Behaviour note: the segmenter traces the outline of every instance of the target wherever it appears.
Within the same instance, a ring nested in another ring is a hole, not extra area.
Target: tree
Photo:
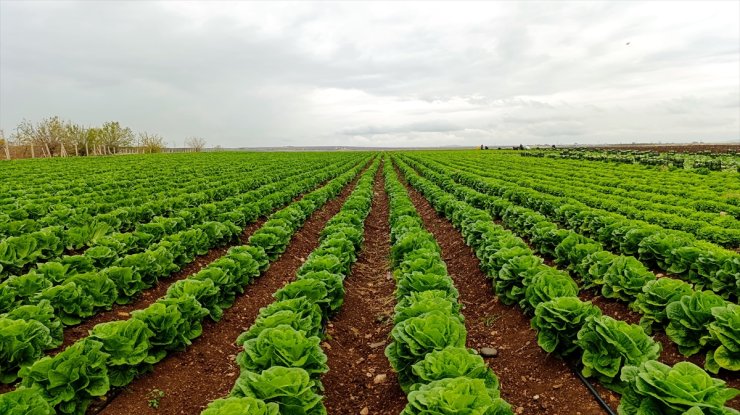
[[[16,140],[20,143],[31,146],[32,157],[35,157],[35,146],[41,146],[44,156],[52,157],[59,149],[64,154],[63,140],[65,135],[65,129],[64,124],[59,117],[56,116],[44,119],[36,124],[24,119],[16,129]]]
[[[206,140],[204,139],[205,138],[192,136],[185,139],[185,146],[194,149],[195,152],[198,152],[202,151],[206,144]]]
[[[89,148],[92,146],[93,150],[93,154],[98,154],[96,150],[101,142],[102,130],[97,127],[91,127],[86,130],[85,139],[84,146],[85,144],[85,155],[91,155]]]
[[[123,127],[117,122],[111,122],[113,121],[104,123],[100,129],[99,140],[101,147],[102,154],[115,154],[121,146],[130,146],[134,141],[135,136],[131,129],[127,127]]]
[[[70,122],[65,125],[65,137],[64,141],[69,148],[73,147],[76,156],[80,156],[80,147],[84,146],[85,150],[85,155],[88,155],[88,148],[89,132],[87,128],[79,124],[74,124]]]
[[[161,136],[157,134],[152,134],[145,132],[139,134],[139,144],[143,149],[145,153],[160,153],[165,146],[165,139]]]
[[[3,130],[0,129],[0,144],[4,149],[5,155],[7,160],[10,160],[10,152],[9,148],[10,144],[8,139],[6,139]]]

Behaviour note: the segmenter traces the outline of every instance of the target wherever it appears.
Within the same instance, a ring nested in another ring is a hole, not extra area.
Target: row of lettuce
[[[255,277],[260,275],[285,250],[293,235],[310,215],[336,196],[362,169],[363,165],[358,165],[287,207],[275,213],[251,236],[247,245],[232,247],[226,255],[211,263],[199,272],[170,286],[165,296],[144,309],[132,312],[130,319],[98,324],[91,331],[89,336],[78,341],[53,357],[46,356],[20,369],[21,384],[16,390],[0,395],[0,413],[14,414],[83,414],[93,399],[105,395],[111,387],[127,385],[137,375],[147,371],[170,352],[186,348],[192,340],[202,334],[201,321],[207,317],[218,322],[223,312]]]
[[[319,246],[311,253],[297,272],[297,278],[273,294],[275,301],[260,310],[255,322],[235,342],[244,349],[235,357],[241,373],[228,397],[212,401],[201,414],[208,415],[252,414],[256,415],[279,414],[296,414],[317,415],[326,414],[321,394],[323,390],[320,377],[329,370],[326,355],[320,346],[325,324],[331,316],[341,308],[344,298],[344,282],[362,244],[364,232],[364,223],[372,204],[374,178],[381,162],[378,158],[362,177],[338,213],[329,220],[320,234]]]
[[[602,296],[630,303],[630,308],[642,314],[640,324],[649,335],[654,327],[664,328],[669,339],[678,345],[680,352],[687,357],[706,350],[705,368],[715,374],[722,368],[731,371],[740,371],[740,334],[737,329],[740,318],[740,307],[712,292],[693,288],[689,283],[668,277],[658,278],[634,257],[614,254],[604,250],[602,245],[573,231],[561,229],[542,215],[529,209],[517,206],[504,199],[486,195],[456,183],[448,177],[412,162],[416,170],[448,192],[478,208],[485,210],[515,232],[528,238],[533,247],[541,254],[555,259],[556,263],[578,277],[584,289],[599,288]],[[497,254],[514,260],[497,274],[496,293],[507,303],[521,302],[524,290],[521,274],[536,262],[543,262],[537,257],[520,257],[521,252],[528,252],[528,247],[523,246]]]
[[[402,415],[441,414],[513,414],[510,405],[500,398],[499,381],[480,355],[465,347],[467,334],[460,308],[457,291],[441,257],[440,249],[433,236],[424,227],[421,219],[402,184],[398,180],[390,161],[385,166],[386,189],[390,203],[391,247],[391,263],[396,284],[395,296],[397,301],[390,344],[386,348],[385,353],[393,369],[397,372],[400,385],[408,395],[408,403]]]
[[[606,316],[594,304],[578,299],[579,287],[568,273],[548,266],[532,252],[524,241],[511,232],[496,224],[489,213],[455,197],[431,181],[420,176],[407,164],[397,158],[398,165],[411,185],[421,191],[439,213],[447,217],[462,234],[467,244],[473,248],[485,272],[492,280],[496,292],[503,302],[518,304],[532,318],[531,325],[538,333],[538,344],[546,351],[565,357],[580,357],[583,375],[597,379],[604,385],[622,394],[619,411],[623,415],[655,413],[727,414],[738,412],[723,405],[740,392],[727,387],[723,381],[713,378],[696,365],[683,361],[671,367],[657,362],[662,347],[642,327]],[[736,329],[730,327],[729,335],[736,335]]]
[[[268,171],[264,167],[234,166],[217,176],[212,171],[188,177],[168,177],[166,171],[160,176],[153,176],[130,183],[125,189],[116,188],[112,189],[88,188],[82,200],[76,200],[74,205],[67,205],[64,198],[51,189],[46,195],[57,202],[49,207],[44,201],[29,199],[27,194],[17,198],[14,204],[16,208],[1,216],[4,220],[0,226],[0,237],[20,236],[58,225],[64,229],[65,245],[72,247],[84,246],[85,241],[74,228],[95,221],[106,223],[121,230],[132,229],[136,224],[174,208],[190,206],[209,196],[201,191],[207,186],[211,187],[213,195],[239,193],[241,187],[249,183],[249,178],[258,177],[261,171]],[[73,196],[63,190],[58,192],[68,197]]]
[[[22,276],[12,277],[0,285],[0,311],[5,311],[0,316],[0,345],[0,381],[7,383],[15,381],[20,368],[38,359],[45,351],[59,346],[63,339],[63,326],[74,325],[104,309],[109,309],[115,304],[128,303],[137,295],[194,260],[195,256],[206,254],[210,248],[235,240],[241,234],[243,226],[290,202],[294,198],[346,170],[345,165],[329,167],[265,186],[239,199],[246,203],[220,214],[237,221],[238,226],[229,220],[222,222],[210,221],[167,236],[141,253],[126,255],[104,267],[94,268],[89,262],[48,262],[35,271]]]
[[[205,188],[222,186],[246,177],[255,177],[256,173],[269,167],[289,165],[295,161],[294,155],[277,153],[268,155],[253,153],[213,153],[209,154],[185,154],[155,155],[135,158],[119,157],[112,159],[39,160],[9,164],[0,167],[0,216],[4,223],[0,228],[0,235],[5,236],[8,230],[35,228],[52,225],[65,225],[79,215],[100,215],[122,208],[130,208],[184,194],[183,190],[191,190],[196,193]],[[301,155],[305,165],[318,165],[337,162],[355,155],[346,153],[340,154],[316,153]],[[30,221],[25,223],[12,223],[16,221]]]
[[[337,174],[357,162],[338,166],[334,165],[322,169],[299,174],[297,170],[278,176],[269,177],[272,181],[264,183],[245,193],[234,195],[217,203],[198,206],[176,211],[172,217],[157,217],[151,222],[140,226],[133,232],[112,234],[101,239],[91,248],[81,254],[65,256],[57,260],[39,264],[27,273],[11,277],[0,285],[0,313],[24,303],[44,289],[54,286],[72,276],[92,272],[101,272],[112,266],[126,266],[140,264],[151,264],[150,268],[173,268],[166,261],[166,254],[163,259],[156,255],[160,247],[168,248],[172,244],[180,243],[202,252],[213,246],[207,241],[225,232],[236,232],[234,225],[242,227],[255,220],[267,210],[288,202],[284,198],[290,193],[283,190],[295,190],[299,187],[290,185],[297,182],[301,184],[315,182],[314,176],[325,177],[330,173]],[[141,269],[144,279],[158,277],[161,271]],[[121,297],[125,300],[126,292]]]
[[[111,211],[94,215],[87,212],[73,214],[67,209],[57,209],[35,224],[45,223],[42,229],[24,225],[19,231],[21,235],[10,237],[0,241],[0,280],[10,275],[18,275],[31,266],[37,266],[46,261],[60,258],[65,253],[95,248],[90,255],[93,260],[109,261],[114,253],[120,255],[136,252],[156,242],[164,235],[174,233],[210,217],[214,220],[225,220],[224,214],[247,202],[239,199],[244,194],[279,180],[322,168],[323,163],[306,164],[294,161],[277,170],[271,162],[265,167],[241,174],[237,172],[224,178],[209,177],[219,185],[203,182],[180,188],[171,182],[168,187],[178,189],[168,191],[169,197],[161,197],[128,207],[121,201],[122,205]],[[357,157],[351,157],[339,163],[357,162]],[[81,259],[82,255],[75,255],[70,260]],[[7,222],[8,227],[19,222]]]
[[[517,205],[535,210],[547,218],[600,243],[608,250],[636,257],[647,266],[654,266],[668,273],[686,278],[698,288],[712,290],[726,298],[736,301],[740,294],[740,254],[697,239],[688,234],[629,219],[575,202],[569,198],[549,195],[501,181],[482,177],[478,171],[470,172],[449,168],[434,161],[413,157],[414,161],[441,174],[447,174],[456,182],[488,195],[499,197]]]
[[[636,200],[629,192],[623,196],[615,194],[608,185],[597,189],[594,185],[580,185],[578,169],[571,168],[563,171],[564,178],[551,178],[550,168],[538,174],[535,167],[520,162],[511,164],[509,160],[499,160],[494,164],[481,164],[466,160],[453,159],[444,163],[463,171],[474,172],[492,182],[503,183],[532,192],[554,197],[565,197],[572,203],[606,211],[624,218],[643,221],[675,232],[680,233],[732,249],[740,246],[740,222],[731,215],[715,213],[701,213],[688,209],[677,210],[676,206]]]
[[[109,159],[102,163],[98,160],[65,164],[65,169],[43,160],[32,164],[20,163],[13,165],[11,176],[5,169],[0,169],[0,175],[6,173],[0,186],[0,217],[8,222],[2,228],[0,235],[7,236],[5,231],[25,228],[61,224],[65,222],[64,212],[69,216],[89,214],[94,215],[106,213],[122,207],[130,207],[144,204],[156,199],[178,194],[180,189],[216,181],[215,173],[231,176],[240,172],[246,173],[254,169],[251,165],[231,164],[217,172],[212,170],[212,161],[202,158],[183,165],[182,160],[158,159],[157,164],[159,175],[152,174],[152,160],[142,159],[132,165],[131,159],[119,158],[113,162]]]
[[[237,339],[243,350],[236,358],[242,372],[229,397],[214,401],[203,411],[202,415],[239,414],[326,414],[321,400],[320,375],[328,370],[327,358],[319,346],[324,322],[341,306],[343,294],[342,284],[362,240],[363,222],[370,208],[372,179],[369,173],[360,183],[339,214],[332,218],[322,232],[320,245],[297,272],[298,278],[274,294],[276,301],[261,310],[254,324]],[[479,355],[465,348],[466,332],[455,289],[440,256],[439,248],[431,235],[424,230],[418,215],[392,170],[390,163],[386,163],[384,173],[391,204],[392,260],[397,287],[396,294],[398,300],[390,342],[386,353],[409,400],[403,415],[467,413],[511,414],[511,408],[499,397],[498,380]]]
[[[594,197],[606,192],[618,205],[608,206],[615,211],[632,218],[639,218],[644,215],[659,224],[668,225],[677,225],[676,229],[681,229],[692,233],[704,228],[700,233],[708,235],[718,228],[740,230],[740,223],[732,212],[737,213],[737,206],[722,201],[724,198],[719,191],[705,198],[713,200],[729,212],[723,210],[712,212],[707,212],[694,208],[703,206],[695,201],[689,206],[683,206],[687,197],[683,195],[660,195],[631,188],[625,189],[615,187],[612,183],[620,181],[619,175],[608,176],[612,181],[604,182],[594,180],[593,172],[582,172],[580,168],[557,166],[546,167],[535,164],[526,166],[527,176],[522,178],[525,186],[536,188],[540,186],[545,189],[550,186],[562,184],[562,192],[577,195],[579,199],[594,207],[606,202]],[[497,178],[508,179],[521,174],[524,168],[521,160],[509,159],[495,170]],[[692,190],[699,190],[702,186],[693,185]],[[688,199],[696,199],[698,195],[693,193]],[[659,179],[665,179],[662,174]],[[727,214],[717,214],[723,212]]]
[[[525,171],[533,173],[533,177],[564,181],[571,181],[576,185],[586,185],[592,189],[598,189],[611,195],[626,197],[629,203],[641,204],[646,202],[651,204],[646,206],[657,212],[673,213],[688,217],[700,222],[712,223],[716,225],[734,224],[733,228],[737,228],[737,219],[740,215],[740,199],[736,193],[740,188],[737,183],[731,182],[732,174],[727,173],[704,176],[683,173],[659,172],[643,169],[634,169],[630,173],[615,165],[606,170],[601,164],[557,161],[533,161],[524,162],[513,157],[505,157],[494,160],[488,159],[484,162],[500,164],[512,173]]]

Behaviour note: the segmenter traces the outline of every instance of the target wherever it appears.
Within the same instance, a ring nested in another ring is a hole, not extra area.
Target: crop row
[[[184,187],[197,184],[207,187],[215,182],[227,183],[229,177],[248,176],[265,164],[281,164],[294,162],[295,156],[277,153],[267,158],[259,154],[221,153],[217,154],[159,155],[147,155],[132,157],[67,159],[63,160],[30,160],[4,165],[0,169],[0,219],[5,213],[16,219],[41,219],[60,210],[86,212],[94,215],[122,207],[129,207],[161,198]],[[352,156],[347,154],[317,154],[302,154],[302,160],[309,165],[337,162]]]
[[[698,210],[710,212],[718,212],[730,206],[739,206],[737,197],[727,197],[726,190],[738,191],[740,187],[733,183],[727,184],[727,178],[733,175],[725,173],[712,173],[708,175],[702,175],[681,171],[658,171],[654,169],[637,166],[609,165],[585,161],[553,160],[545,160],[529,161],[531,165],[575,171],[576,170],[584,176],[589,183],[597,183],[623,189],[658,195],[679,196],[686,199],[679,205],[694,208]],[[701,202],[702,198],[714,199],[714,203],[705,204]],[[656,185],[656,177],[663,179],[658,187]]]
[[[661,346],[649,337],[642,327],[601,315],[601,311],[591,303],[578,300],[578,286],[568,274],[543,264],[541,258],[535,256],[523,241],[512,233],[495,224],[490,214],[454,197],[433,183],[415,174],[409,167],[398,163],[411,185],[418,188],[438,211],[452,221],[453,225],[460,230],[465,240],[475,251],[485,272],[492,278],[496,292],[504,302],[518,303],[525,313],[532,316],[532,325],[538,332],[538,342],[544,349],[562,356],[572,355],[580,356],[584,376],[595,377],[604,385],[623,394],[619,414],[627,415],[638,414],[650,407],[656,413],[681,413],[690,410],[694,413],[738,413],[723,405],[740,391],[725,387],[724,382],[712,378],[700,368],[688,362],[681,362],[672,367],[656,362]]]
[[[672,210],[680,209],[672,205],[658,205],[648,201],[637,202],[630,196],[618,196],[606,186],[600,191],[589,186],[577,184],[580,179],[577,172],[568,171],[569,175],[558,179],[553,179],[548,171],[536,173],[528,166],[519,166],[493,165],[482,168],[468,161],[457,161],[454,168],[464,171],[470,171],[491,181],[509,184],[549,195],[567,197],[570,203],[578,203],[590,207],[616,213],[630,219],[641,220],[673,230],[682,231],[708,241],[729,247],[740,247],[740,223],[732,216],[713,213],[702,213],[694,212],[689,215],[685,212],[667,213],[659,210],[660,206]],[[697,220],[693,216],[702,216]],[[713,222],[707,223],[707,217]]]
[[[529,208],[539,212],[552,221],[560,223],[575,231],[594,239],[610,250],[620,252],[625,255],[637,255],[640,260],[650,266],[654,265],[667,273],[684,276],[700,289],[707,288],[732,298],[737,298],[740,291],[740,255],[735,252],[698,240],[680,231],[669,230],[642,222],[628,219],[580,204],[572,203],[569,198],[545,195],[530,189],[523,189],[507,183],[484,179],[476,174],[458,171],[449,171],[443,166],[426,160],[422,161],[415,158],[416,162],[430,168],[439,173],[448,174],[454,181],[483,193],[503,198],[517,205]]]
[[[2,383],[13,382],[19,368],[35,360],[47,349],[56,347],[61,344],[63,335],[62,326],[78,324],[82,319],[94,315],[99,309],[109,309],[113,304],[129,302],[136,294],[155,285],[157,281],[186,264],[193,261],[195,256],[205,254],[210,248],[233,239],[241,232],[241,228],[228,221],[222,222],[208,222],[177,233],[154,245],[145,252],[126,256],[101,269],[82,268],[77,261],[77,266],[72,268],[62,263],[47,263],[42,269],[59,272],[34,273],[9,279],[0,288],[4,294],[2,308],[8,313],[0,315],[0,326],[4,329],[0,337],[5,346],[0,354]],[[261,200],[244,206],[249,215],[242,218],[239,223],[253,222],[259,217],[288,202],[298,195],[342,171],[336,167],[330,167],[302,180],[283,183],[268,194],[258,194]]]
[[[599,243],[574,232],[560,229],[542,215],[525,208],[516,206],[505,200],[485,195],[455,183],[448,177],[423,168],[417,168],[421,173],[447,192],[477,208],[484,209],[514,231],[529,238],[530,242],[539,252],[556,259],[557,263],[581,279],[584,289],[599,287],[604,297],[629,302],[631,307],[642,314],[641,325],[649,334],[656,325],[663,327],[671,340],[679,346],[679,351],[688,357],[702,350],[707,351],[705,368],[715,374],[722,368],[731,371],[737,371],[740,360],[740,343],[733,325],[740,320],[740,307],[709,291],[696,290],[688,283],[668,277],[658,278],[633,257],[617,255],[604,251]],[[495,289],[504,302],[509,304],[521,301],[522,288],[519,274],[528,263],[523,264],[517,263],[498,273]],[[553,352],[556,345],[544,348],[549,352]],[[514,250],[510,255],[517,256],[520,251]],[[407,174],[415,174],[406,167]]]
[[[341,190],[364,167],[360,165],[344,173],[321,188],[305,195],[302,199],[273,214],[265,224],[250,237],[248,245],[231,248],[227,255],[211,263],[199,272],[170,286],[166,295],[145,309],[133,312],[131,319],[98,324],[91,331],[89,336],[78,341],[53,357],[46,357],[20,369],[21,386],[15,391],[0,395],[0,408],[10,413],[26,414],[30,405],[38,406],[38,413],[61,413],[82,414],[93,398],[107,393],[111,386],[123,386],[130,382],[136,375],[151,369],[152,365],[164,358],[167,353],[184,348],[201,333],[201,320],[207,316],[215,321],[219,320],[223,310],[232,304],[236,295],[284,251],[294,233],[304,222],[308,216],[338,194]]]
[[[69,166],[65,169],[54,168],[54,173],[45,174],[48,164],[36,163],[33,169],[23,169],[30,167],[25,164],[14,165],[13,180],[4,181],[4,195],[10,196],[0,200],[0,215],[4,220],[0,234],[4,235],[37,230],[44,226],[75,224],[86,221],[89,217],[113,212],[124,220],[126,212],[131,211],[132,216],[150,206],[153,202],[183,194],[184,190],[198,192],[210,186],[229,183],[242,177],[254,177],[254,173],[262,168],[258,163],[236,163],[217,165],[209,157],[196,160],[191,160],[185,165],[179,161],[158,159],[156,167],[157,174],[153,174],[153,159],[132,165],[125,159],[119,159],[114,163],[109,163],[117,169],[111,172],[85,171],[98,160],[91,160],[86,164]],[[19,183],[24,183],[17,190],[8,189]],[[41,184],[33,185],[34,180],[40,180]],[[73,173],[72,177],[63,173]]]
[[[355,163],[351,162],[343,165],[332,166],[316,171],[292,175],[241,195],[236,195],[216,204],[191,208],[181,211],[174,218],[162,218],[131,233],[112,235],[82,254],[64,257],[59,260],[39,264],[27,274],[11,277],[0,285],[0,312],[9,311],[12,307],[28,303],[40,292],[65,282],[75,275],[93,272],[108,274],[111,267],[133,267],[147,286],[152,281],[191,261],[195,254],[202,255],[216,243],[233,236],[242,227],[275,208],[284,204],[304,190],[306,185],[315,185],[320,183],[317,179],[327,180]],[[119,284],[118,302],[127,302],[137,290],[139,284],[129,283],[127,288]],[[167,252],[173,252],[172,265],[167,262]],[[173,243],[183,245],[185,250],[171,248]],[[121,276],[113,275],[113,280],[121,280]],[[164,256],[156,253],[165,252]]]
[[[237,177],[220,186],[197,185],[193,188],[185,188],[174,196],[131,207],[120,207],[109,213],[93,216],[86,213],[78,216],[70,215],[63,210],[59,211],[58,221],[53,225],[15,237],[8,238],[0,242],[0,275],[15,274],[28,265],[59,257],[65,250],[78,250],[84,247],[103,246],[114,249],[121,253],[124,248],[146,247],[157,241],[155,237],[167,231],[171,233],[204,218],[204,214],[216,219],[226,209],[240,203],[239,196],[258,188],[293,175],[310,173],[311,168],[307,169],[304,163],[294,163],[283,168],[281,173],[270,173],[275,169],[257,170],[242,178]],[[133,230],[125,233],[115,232],[119,230]],[[320,168],[320,163],[313,168]]]
[[[646,170],[639,177],[626,177],[617,170],[598,168],[589,168],[583,165],[576,166],[557,163],[547,166],[536,163],[525,163],[515,158],[508,158],[499,163],[501,168],[506,167],[506,171],[497,169],[496,173],[510,177],[515,174],[521,175],[525,170],[528,174],[526,178],[535,179],[539,183],[557,181],[565,181],[572,186],[585,188],[624,198],[627,203],[644,206],[656,211],[683,216],[699,222],[711,223],[721,226],[737,224],[734,213],[740,213],[740,207],[728,202],[727,192],[733,185],[714,188],[707,187],[705,182],[712,181],[704,176],[693,177],[693,180],[687,180],[693,175],[686,173],[677,176]],[[658,187],[662,190],[675,188],[676,194],[658,194],[653,190]],[[633,182],[645,181],[652,178],[652,186],[642,185]],[[723,211],[731,215],[717,215]],[[660,181],[660,187],[656,185],[655,181]],[[461,159],[459,163],[468,163]]]
[[[320,244],[309,256],[297,272],[297,278],[273,294],[276,301],[261,309],[253,325],[239,336],[236,342],[243,350],[235,357],[240,369],[240,375],[229,396],[212,402],[201,414],[208,415],[299,413],[309,415],[327,414],[322,401],[320,376],[328,371],[327,357],[320,346],[324,325],[331,316],[341,308],[344,296],[344,282],[362,244],[364,232],[364,221],[370,211],[373,181],[381,161],[376,160],[360,179],[356,187],[337,214],[329,220],[320,235]]]
[[[406,415],[437,414],[513,414],[510,405],[500,398],[498,378],[477,353],[465,347],[467,334],[460,308],[457,291],[441,257],[440,249],[433,236],[425,229],[419,216],[405,189],[398,180],[390,162],[385,165],[386,188],[390,203],[391,247],[391,263],[396,284],[395,294],[397,301],[391,338],[392,342],[387,347],[385,353],[397,374],[400,385],[408,395],[408,404],[401,414]]]
[[[258,175],[262,169],[257,168],[244,172],[237,171],[218,177],[207,176],[181,183],[168,183],[163,177],[159,183],[149,183],[144,180],[130,189],[118,189],[107,194],[107,192],[96,192],[96,189],[88,189],[87,197],[91,200],[86,203],[73,208],[63,204],[56,204],[46,207],[42,204],[33,204],[35,211],[19,208],[7,215],[0,229],[0,236],[19,236],[54,226],[60,226],[66,231],[85,223],[95,221],[104,222],[122,229],[129,229],[140,221],[168,211],[167,207],[174,203],[176,207],[200,201],[205,184],[211,184],[213,196],[236,192],[244,185],[238,181]],[[73,239],[67,245],[77,249],[71,244],[79,242]],[[21,204],[25,202],[21,199],[15,203]],[[73,238],[73,233],[67,238]]]

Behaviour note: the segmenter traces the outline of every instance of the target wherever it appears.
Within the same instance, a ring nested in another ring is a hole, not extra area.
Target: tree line
[[[30,149],[31,158],[39,157],[108,155],[121,153],[124,148],[127,153],[154,153],[161,152],[166,146],[165,140],[161,135],[145,132],[135,133],[131,128],[122,126],[118,121],[112,121],[106,122],[99,126],[90,127],[64,120],[57,116],[53,116],[34,122],[24,119],[16,128],[14,133],[7,138],[0,129],[0,145],[4,150],[5,158],[11,159],[11,148],[20,146]],[[185,141],[185,146],[200,152],[205,146],[205,139],[198,137],[188,137]]]

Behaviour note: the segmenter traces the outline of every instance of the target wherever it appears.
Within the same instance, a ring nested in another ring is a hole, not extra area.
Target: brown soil
[[[596,290],[581,290],[579,294],[579,298],[584,301],[590,301],[595,305],[601,309],[603,315],[611,317],[615,319],[624,321],[631,324],[639,324],[640,314],[630,309],[627,304],[618,301],[614,299],[606,298],[602,296]]]
[[[251,235],[264,224],[266,218],[261,218],[245,228],[237,241],[230,243],[226,246],[213,248],[206,254],[198,257],[192,262],[179,271],[166,278],[161,280],[153,287],[144,291],[129,304],[121,305],[114,305],[111,310],[101,311],[79,325],[65,328],[63,345],[50,351],[49,355],[55,355],[81,338],[86,337],[91,329],[97,324],[117,320],[129,318],[130,312],[145,308],[166,294],[167,290],[173,283],[186,278],[200,271],[203,267],[225,255],[231,247],[245,244]]]
[[[294,275],[310,253],[318,246],[319,234],[328,220],[338,212],[344,201],[354,188],[357,181],[357,177],[351,184],[345,187],[340,196],[330,201],[321,209],[313,214],[294,236],[285,252],[264,274],[247,287],[242,295],[238,296],[233,306],[225,311],[222,320],[217,323],[207,320],[204,324],[203,333],[186,351],[172,354],[156,365],[153,372],[136,379],[116,396],[111,397],[108,403],[91,408],[87,413],[99,413],[115,415],[144,414],[198,414],[210,401],[228,395],[239,374],[239,369],[234,359],[240,349],[235,344],[236,338],[253,324],[260,308],[274,301],[272,294],[288,282],[294,279]],[[153,389],[165,392],[157,409],[150,408],[148,402]]]
[[[406,404],[406,398],[384,353],[392,326],[392,318],[395,299],[393,294],[395,285],[389,270],[390,234],[388,197],[384,189],[384,182],[381,166],[374,184],[374,195],[372,208],[365,222],[365,240],[358,258],[344,284],[346,293],[343,306],[337,315],[332,318],[327,328],[328,340],[322,345],[328,357],[329,371],[322,379],[325,387],[325,404],[329,414],[357,414],[365,408],[370,415],[398,415]]]
[[[563,361],[547,354],[537,345],[535,332],[530,329],[529,319],[517,308],[501,304],[492,292],[490,283],[479,267],[479,263],[473,251],[465,243],[461,235],[446,218],[439,217],[426,199],[407,185],[412,199],[428,230],[432,232],[442,249],[443,258],[459,292],[468,333],[467,346],[478,350],[482,347],[495,347],[499,356],[485,359],[500,379],[502,397],[511,404],[517,413],[557,415],[593,415],[606,413],[598,404],[586,388]]]

